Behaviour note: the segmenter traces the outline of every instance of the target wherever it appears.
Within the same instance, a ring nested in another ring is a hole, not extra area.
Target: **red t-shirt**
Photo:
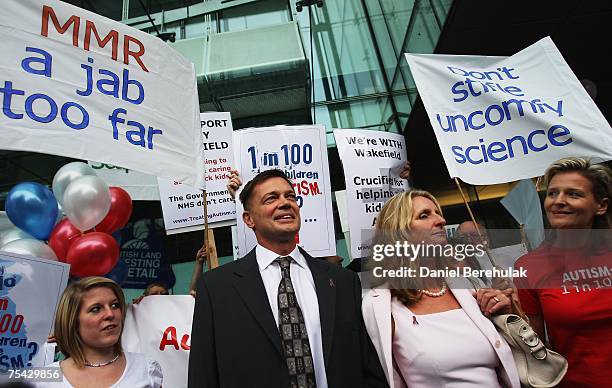
[[[547,333],[552,349],[563,355],[568,360],[568,372],[559,387],[604,387],[612,385],[612,253],[601,251],[588,255],[585,249],[567,250],[544,245],[519,259],[514,268],[524,267],[527,271],[527,279],[515,279],[521,304],[527,315],[541,315],[545,320]]]

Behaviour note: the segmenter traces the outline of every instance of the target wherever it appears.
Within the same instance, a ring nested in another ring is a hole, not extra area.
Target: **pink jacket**
[[[362,305],[362,310],[366,327],[376,350],[388,381],[391,388],[399,388],[404,387],[403,381],[393,367],[392,347],[391,298],[391,292],[387,289],[371,289],[365,294]],[[518,374],[510,348],[506,342],[497,332],[491,321],[482,314],[473,296],[468,290],[462,289],[451,290],[451,291],[465,312],[491,343],[500,361],[500,367],[498,371],[498,377],[502,386],[512,388],[520,388],[520,382]]]

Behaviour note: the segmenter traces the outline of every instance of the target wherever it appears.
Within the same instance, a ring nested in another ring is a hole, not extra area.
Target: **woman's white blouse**
[[[160,364],[144,355],[139,353],[135,353],[125,352],[126,362],[125,370],[119,380],[109,388],[161,388],[163,377]],[[74,388],[64,376],[62,382],[44,383],[38,383],[36,388]],[[59,361],[48,366],[51,367],[59,367]]]
[[[423,315],[415,315],[404,305],[393,297],[391,307],[392,314],[395,324],[395,330],[392,347],[395,366],[409,387],[414,388],[434,387],[463,388],[487,387],[494,388],[500,387],[496,370],[499,365],[499,360],[492,346],[484,335],[461,308],[438,313]]]

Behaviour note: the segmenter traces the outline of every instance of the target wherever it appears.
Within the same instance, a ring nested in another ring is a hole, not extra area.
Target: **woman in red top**
[[[569,365],[568,371],[560,386],[569,387],[607,387],[612,381],[612,256],[610,248],[610,237],[611,213],[609,203],[612,191],[612,173],[609,168],[578,158],[566,158],[553,163],[546,171],[544,178],[548,185],[544,208],[552,229],[545,243],[537,249],[518,260],[515,266],[526,268],[528,277],[517,282],[521,304],[535,331],[543,338],[546,330],[551,347],[566,357]]]

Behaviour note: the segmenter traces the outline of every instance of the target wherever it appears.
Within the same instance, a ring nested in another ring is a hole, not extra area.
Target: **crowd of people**
[[[446,278],[380,278],[363,295],[358,274],[337,264],[337,258],[322,260],[312,257],[294,242],[302,220],[291,181],[279,170],[263,171],[243,186],[239,198],[245,210],[241,218],[257,237],[257,246],[243,258],[202,274],[192,295],[196,298],[191,336],[188,387],[319,387],[520,387],[522,369],[516,367],[512,349],[490,320],[497,314],[513,314],[525,318],[546,345],[567,358],[569,368],[559,387],[605,387],[612,381],[612,294],[610,284],[594,284],[595,273],[601,268],[610,269],[610,199],[612,191],[612,170],[579,158],[566,158],[551,165],[543,177],[547,187],[544,209],[551,228],[543,244],[518,260],[514,266],[527,268],[528,277],[510,283],[507,279],[474,288],[455,287]],[[163,379],[160,364],[143,355],[122,351],[121,338],[126,306],[121,288],[111,280],[93,276],[68,285],[55,313],[54,336],[66,359],[55,364],[63,371],[63,382],[42,384],[49,387],[160,387]],[[414,243],[448,244],[442,208],[434,196],[427,191],[411,190],[391,197],[380,211],[375,228],[375,242],[391,244],[400,240]],[[387,269],[427,267],[431,271],[470,264],[445,255],[424,255],[414,258],[390,256],[381,264]],[[233,196],[242,183],[237,172],[233,171],[227,188]],[[162,284],[151,285],[144,295],[169,293]],[[468,235],[480,229],[471,221],[458,233]],[[204,246],[195,259],[202,265],[206,250]]]

